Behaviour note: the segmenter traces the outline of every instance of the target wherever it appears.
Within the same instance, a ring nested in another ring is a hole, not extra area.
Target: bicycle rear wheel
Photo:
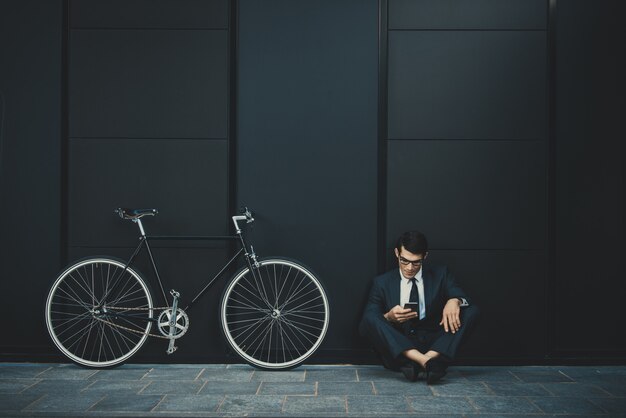
[[[328,328],[330,311],[327,296],[320,281],[306,268],[292,261],[283,259],[266,259],[259,262],[260,266],[252,270],[245,268],[236,274],[226,287],[222,298],[220,312],[222,327],[225,336],[230,345],[243,360],[261,369],[287,369],[295,367],[312,355],[322,342]]]
[[[150,331],[153,305],[150,291],[141,276],[122,262],[106,258],[89,258],[81,261],[67,268],[55,281],[50,290],[46,304],[46,322],[49,333],[55,345],[69,359],[83,366],[98,368],[114,366],[126,361],[139,350],[146,340]]]

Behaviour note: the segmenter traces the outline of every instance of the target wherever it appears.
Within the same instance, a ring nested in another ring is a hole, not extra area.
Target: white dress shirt
[[[424,287],[422,275],[422,270],[421,268],[415,276],[417,283],[418,294],[419,302],[419,318],[420,320],[424,319],[426,314],[425,310]],[[405,304],[409,302],[412,283],[410,279],[406,279],[400,270],[400,277],[401,281],[400,286],[400,306],[404,307]]]
[[[419,319],[422,320],[426,317],[425,306],[424,287],[422,275],[422,270],[421,268],[415,276],[417,283],[419,302]],[[410,294],[412,286],[411,280],[405,278],[400,269],[400,306],[404,307],[405,304],[409,302],[410,298]],[[463,307],[469,306],[469,304],[465,298],[460,298],[461,302],[460,306]]]

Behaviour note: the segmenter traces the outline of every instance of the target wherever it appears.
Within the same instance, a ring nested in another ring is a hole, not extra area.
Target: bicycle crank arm
[[[177,349],[178,347],[174,345],[175,339],[174,340],[173,338],[169,340],[169,344],[167,349],[166,352],[169,355],[173,354]]]
[[[169,323],[169,344],[166,352],[168,355],[172,354],[176,351],[177,347],[174,345],[175,341],[175,335],[177,318],[178,300],[180,296],[180,293],[172,289],[170,292],[173,298],[172,307],[172,311]]]

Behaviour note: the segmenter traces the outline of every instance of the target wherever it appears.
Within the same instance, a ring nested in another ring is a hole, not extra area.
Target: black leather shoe
[[[414,382],[418,379],[420,372],[424,371],[424,370],[419,364],[412,362],[408,364],[401,367],[400,369],[403,374],[409,381]]]
[[[446,375],[447,371],[447,364],[443,361],[438,358],[433,358],[426,363],[427,383],[430,384],[434,384],[440,380]]]

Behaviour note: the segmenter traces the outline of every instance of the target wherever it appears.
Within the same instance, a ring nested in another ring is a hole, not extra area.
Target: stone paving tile
[[[38,378],[47,379],[59,379],[78,380],[87,379],[98,372],[98,370],[92,369],[87,369],[81,368],[72,364],[62,365],[57,367],[53,367],[37,375]]]
[[[256,368],[248,364],[227,364],[226,367],[226,369],[233,370],[245,370],[252,371],[257,370]]]
[[[148,381],[137,381],[120,379],[122,380],[97,380],[82,390],[84,393],[97,392],[109,393],[120,392],[133,394],[137,394],[143,390],[147,386],[152,382]]]
[[[360,416],[370,415],[393,414],[409,414],[411,410],[406,396],[347,396],[347,405],[348,413]]]
[[[374,389],[372,382],[318,382],[318,395],[326,395],[328,396],[333,395],[337,396],[348,395],[374,395],[373,389]]]
[[[262,382],[258,391],[258,395],[307,395],[312,396],[316,394],[316,390],[317,382]]]
[[[605,390],[614,396],[618,396],[622,397],[626,396],[626,375],[620,374],[605,374],[598,374],[578,381],[582,382],[595,385]]]
[[[420,414],[472,414],[477,412],[476,408],[471,404],[467,398],[461,397],[451,397],[444,400],[438,397],[429,396],[423,396],[419,397],[408,397],[407,400],[410,407],[413,413]]]
[[[34,402],[42,397],[42,395],[28,394],[13,394],[9,395],[5,394],[0,394],[0,411],[12,412],[13,411],[19,411],[25,408]],[[0,412],[0,416],[6,416],[4,413]]]
[[[455,396],[490,396],[494,394],[484,382],[445,382],[431,385],[430,386],[433,392],[437,396],[444,396],[448,397]]]
[[[305,381],[330,381],[353,382],[357,381],[356,368],[339,368],[337,369],[314,369],[312,370],[306,369],[305,377]]]
[[[274,382],[303,382],[305,375],[305,370],[283,371],[258,371],[258,370],[253,373],[251,380],[253,381]]]
[[[94,374],[89,379],[106,380],[140,380],[149,374],[152,368],[146,368],[126,367],[126,365],[123,365],[114,369],[99,370]]]
[[[287,416],[317,415],[326,416],[329,414],[344,414],[346,411],[346,398],[341,396],[287,396],[284,404],[283,411]]]
[[[622,397],[626,397],[626,383],[599,382],[596,383],[596,385],[609,393],[613,396]]]
[[[510,414],[532,414],[541,413],[542,411],[525,398],[517,397],[492,396],[490,397],[473,397],[469,398],[472,405],[482,414],[486,413],[489,414],[495,413]]]
[[[206,383],[205,381],[197,380],[186,381],[186,380],[161,380],[157,381],[152,381],[149,385],[145,387],[141,393],[141,395],[170,394],[188,394],[193,395],[198,394],[200,390]]]
[[[262,382],[226,382],[207,381],[207,384],[203,386],[199,393],[201,395],[215,394],[248,395],[252,395],[257,394],[259,388]]]
[[[56,394],[48,394],[41,397],[40,399],[29,405],[24,409],[27,411],[65,412],[84,412],[103,398],[102,394],[67,393],[63,394],[58,393]]]
[[[606,412],[610,414],[622,414],[626,415],[626,397],[620,397],[618,398],[589,398],[590,402],[599,407]]]
[[[47,393],[54,394],[77,393],[90,386],[93,382],[88,380],[75,380],[67,379],[69,380],[57,379],[44,379],[26,389],[21,393],[43,394]]]
[[[547,370],[539,369],[527,368],[525,369],[515,369],[511,371],[512,373],[522,381],[528,383],[557,382],[573,382],[574,380],[562,373],[557,370]]]
[[[428,385],[423,381],[411,382],[405,379],[401,381],[391,382],[386,380],[380,381],[373,381],[374,388],[376,395],[392,395],[415,396],[432,396],[433,393],[429,385]]]
[[[552,414],[581,414],[586,415],[604,413],[603,409],[586,399],[582,398],[558,397],[543,397],[539,398],[531,397],[530,400],[544,412]]]
[[[594,366],[595,369],[601,374],[608,374],[621,375],[626,376],[626,366],[613,366],[609,365],[607,366]],[[585,367],[577,366],[576,367],[583,368]]]
[[[281,413],[285,396],[265,395],[227,395],[219,407],[218,412],[221,413],[239,415],[254,413],[258,414]]]
[[[224,395],[183,395],[171,394],[166,396],[155,409],[155,411],[182,412],[215,412],[218,408],[224,399]]]
[[[90,411],[105,412],[148,412],[155,408],[163,398],[163,395],[145,395],[123,394],[112,394],[107,396],[106,396],[90,408]]]
[[[206,380],[210,382],[217,382],[221,381],[234,382],[250,382],[254,372],[253,370],[232,369],[218,370],[212,370],[206,369],[200,376],[200,380]]]
[[[358,365],[345,363],[341,364],[310,364],[306,363],[293,370],[305,369],[303,370],[332,370],[351,369],[355,369],[359,367],[370,367],[370,365],[360,366]]]
[[[402,374],[402,373],[389,370],[386,369],[381,366],[378,366],[374,368],[357,368],[357,373],[358,381],[371,381],[390,380],[388,381],[406,380]]]
[[[0,379],[0,394],[17,394],[39,382],[39,380],[35,379]]]
[[[552,369],[562,373],[575,380],[582,378],[594,377],[600,374],[599,368],[592,366],[585,367],[575,366],[556,366]]]
[[[497,382],[504,382],[517,383],[522,381],[508,370],[500,368],[495,369],[491,367],[473,367],[471,368],[465,368],[458,370],[462,377],[468,380],[474,381]]]
[[[213,364],[191,363],[188,364],[184,363],[166,364],[168,363],[125,363],[122,367],[140,368],[159,369],[197,369],[214,368],[223,369],[227,368],[227,364]]]
[[[53,365],[40,365],[36,364],[14,363],[4,363],[0,365],[0,379],[35,378],[42,373],[53,367]]]
[[[499,382],[495,383],[491,382],[486,382],[487,387],[494,393],[499,396],[511,396],[515,397],[526,396],[552,396],[552,394],[545,389],[540,383],[519,383]]]
[[[593,384],[581,383],[542,383],[541,385],[552,394],[556,396],[583,397],[596,397],[611,396],[611,394],[605,390]]]
[[[189,368],[185,367],[180,367],[175,367],[165,368],[163,367],[159,368],[155,368],[149,371],[149,373],[145,375],[144,379],[153,380],[196,380],[204,372],[204,368],[192,367]]]

